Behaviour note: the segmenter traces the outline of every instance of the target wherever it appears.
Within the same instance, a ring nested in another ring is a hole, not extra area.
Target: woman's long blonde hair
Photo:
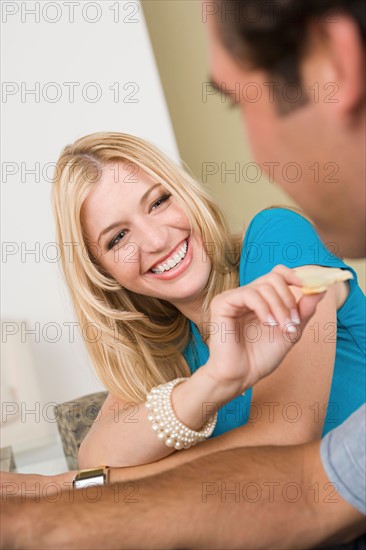
[[[174,196],[186,213],[193,229],[201,235],[206,251],[211,250],[210,257],[212,268],[205,292],[202,319],[206,317],[211,299],[217,294],[238,285],[238,268],[240,253],[240,243],[233,237],[221,212],[205,190],[187,173],[148,142],[130,135],[117,133],[95,133],[78,139],[74,144],[65,147],[57,163],[53,184],[52,199],[57,229],[57,238],[61,251],[62,267],[86,346],[101,381],[110,392],[123,400],[140,402],[145,399],[146,394],[152,387],[181,376],[190,376],[190,371],[182,352],[190,339],[189,321],[178,309],[169,303],[155,298],[139,295],[121,287],[98,263],[88,247],[81,223],[81,208],[86,198],[100,179],[103,169],[113,163],[122,162],[141,169],[160,183]],[[74,252],[70,257],[70,246]]]

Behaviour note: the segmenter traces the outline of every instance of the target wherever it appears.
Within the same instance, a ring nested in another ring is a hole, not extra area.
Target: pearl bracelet
[[[175,447],[176,450],[186,449],[206,439],[213,433],[217,421],[218,415],[217,411],[210,419],[208,419],[199,431],[192,430],[185,425],[176,417],[171,400],[171,395],[173,390],[176,385],[189,379],[190,378],[178,378],[165,384],[160,385],[151,389],[150,393],[147,394],[147,399],[145,405],[149,412],[148,419],[152,424],[152,429],[157,433],[157,437],[163,441],[169,447]]]

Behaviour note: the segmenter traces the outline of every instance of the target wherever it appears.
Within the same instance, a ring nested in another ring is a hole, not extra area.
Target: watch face
[[[81,489],[86,487],[104,485],[105,481],[105,476],[103,472],[102,474],[90,475],[90,477],[79,477],[79,475],[77,475],[75,480],[73,482],[73,487],[77,489]]]

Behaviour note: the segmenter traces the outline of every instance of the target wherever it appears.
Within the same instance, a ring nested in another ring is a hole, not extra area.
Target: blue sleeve
[[[335,487],[342,497],[363,514],[366,515],[366,405],[364,405],[355,412],[342,424],[330,432],[322,439],[320,451],[322,463],[330,481],[334,483]]]
[[[336,243],[328,243],[328,249],[324,246],[311,223],[294,211],[283,208],[272,208],[263,211],[256,215],[248,227],[243,245],[240,264],[240,285],[247,284],[272,270],[276,265],[281,264],[291,268],[307,265],[317,265],[347,269],[353,273],[354,279],[351,284],[357,284],[357,274],[339,258],[333,254],[332,250],[336,252]]]

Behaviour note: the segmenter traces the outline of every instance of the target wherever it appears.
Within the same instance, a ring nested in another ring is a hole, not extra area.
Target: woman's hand
[[[224,292],[214,297],[210,306],[210,322],[203,325],[203,333],[209,334],[208,345],[210,352],[210,357],[206,366],[206,374],[219,383],[227,386],[232,399],[275,370],[280,364],[288,352],[299,339],[306,324],[315,311],[317,304],[325,293],[301,297],[298,303],[290,286],[301,287],[301,283],[292,270],[279,264],[270,273],[255,280],[251,284]]]

